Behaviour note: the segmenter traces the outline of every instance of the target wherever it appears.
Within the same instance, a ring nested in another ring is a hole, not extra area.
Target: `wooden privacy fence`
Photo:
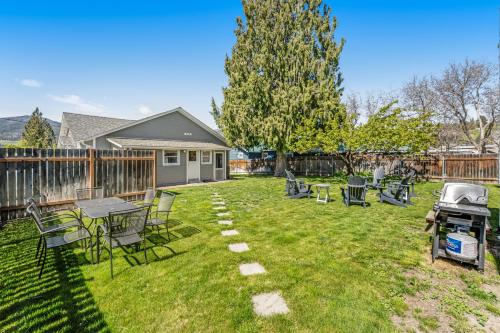
[[[456,154],[450,155],[443,154],[437,155],[416,155],[406,157],[367,154],[356,156],[354,166],[355,173],[368,173],[373,171],[377,166],[382,165],[386,167],[386,174],[400,174],[406,172],[409,168],[416,169],[419,178],[441,180],[451,179],[494,183],[499,183],[499,156],[495,154],[468,154],[460,155]],[[296,175],[307,176],[333,176],[336,172],[345,170],[345,164],[340,157],[335,156],[304,156],[289,158],[287,162],[287,168],[293,171]],[[274,174],[276,160],[230,160],[230,174]]]
[[[156,156],[154,150],[105,150],[83,149],[41,149],[19,148],[0,148],[0,222],[23,216],[26,200],[31,197],[35,198],[42,206],[51,206],[72,204],[76,198],[75,190],[79,188],[92,187],[103,187],[106,196],[132,196],[142,194],[146,188],[155,185],[156,175]]]

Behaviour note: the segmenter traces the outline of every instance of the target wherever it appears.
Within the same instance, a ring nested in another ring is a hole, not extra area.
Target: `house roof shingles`
[[[211,143],[206,142],[173,140],[155,139],[124,138],[108,138],[107,140],[113,144],[118,145],[122,148],[149,149],[208,149],[216,149],[225,150],[229,148],[227,146]]]
[[[64,112],[63,116],[68,128],[70,129],[73,140],[76,142],[89,139],[111,129],[120,127],[134,122],[134,120],[96,116]]]

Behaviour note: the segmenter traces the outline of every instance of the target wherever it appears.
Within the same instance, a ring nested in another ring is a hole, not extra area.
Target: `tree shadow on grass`
[[[6,225],[4,230],[14,231],[0,234],[0,327],[7,332],[51,331],[86,332],[106,332],[110,331],[89,290],[86,286],[86,281],[80,269],[81,265],[90,264],[83,253],[77,256],[70,247],[48,250],[46,266],[42,278],[38,279],[38,269],[35,258],[36,247],[38,236],[31,221],[25,220]]]

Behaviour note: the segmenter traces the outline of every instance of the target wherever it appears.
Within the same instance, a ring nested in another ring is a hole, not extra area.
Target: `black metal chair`
[[[299,198],[307,196],[308,198],[313,193],[310,185],[307,185],[303,179],[296,179],[294,175],[289,171],[285,169],[286,177],[286,191],[287,195],[291,198]]]
[[[43,219],[37,206],[33,203],[29,203],[27,207],[27,212],[32,218],[39,232],[40,236],[38,241],[35,259],[38,259],[37,266],[41,266],[39,274],[39,279],[42,275],[46,261],[47,249],[55,248],[67,245],[84,240],[89,239],[91,252],[91,262],[93,263],[92,245],[91,234],[82,222],[76,215],[58,215],[50,219]],[[73,218],[69,221],[61,223],[53,223],[64,217],[69,217]],[[66,233],[49,237],[47,236],[55,234],[63,231]],[[68,232],[68,229],[77,228],[77,230]]]
[[[104,198],[104,191],[102,187],[95,187],[91,188],[86,188],[76,189],[76,194],[77,200],[83,200],[100,199]]]
[[[360,176],[351,176],[348,181],[347,188],[341,187],[341,192],[343,199],[344,203],[348,208],[350,204],[357,203],[361,204],[365,209],[366,203],[365,199],[367,190],[368,189],[366,179]]]
[[[408,176],[403,178],[400,182],[394,184],[388,187],[387,191],[383,191],[384,188],[379,188],[379,194],[380,202],[386,202],[403,207],[405,207],[412,204],[410,200],[410,187],[408,183],[411,178]]]
[[[146,226],[151,227],[151,228],[156,227],[159,235],[159,225],[165,225],[166,227],[168,239],[170,240],[170,236],[168,227],[168,223],[169,215],[171,212],[172,206],[176,197],[175,194],[167,192],[162,192],[158,202],[158,205],[153,207],[151,211],[151,217],[147,220]],[[159,214],[165,214],[167,218],[162,219]]]
[[[134,245],[142,244],[144,249],[144,255],[147,264],[145,229],[150,210],[150,206],[144,206],[136,209],[120,211],[110,213],[104,224],[99,225],[97,232],[97,261],[100,262],[100,256],[102,249],[106,249],[109,253],[110,259],[111,278],[113,278],[113,248]]]

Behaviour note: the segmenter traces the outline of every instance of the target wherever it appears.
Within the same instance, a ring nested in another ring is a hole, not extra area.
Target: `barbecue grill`
[[[475,265],[480,271],[484,271],[485,243],[487,220],[491,213],[487,207],[488,201],[488,189],[479,185],[464,183],[447,183],[443,187],[439,201],[434,204],[433,210],[435,211],[434,226],[434,234],[432,252],[432,257],[433,263],[436,258],[441,257],[448,258]],[[466,238],[471,238],[470,233],[477,241],[477,249],[473,249],[474,257],[472,258],[455,254],[456,247],[460,248],[462,245],[460,241]],[[440,233],[444,230],[448,232],[447,239],[447,243],[444,247],[440,240]]]

